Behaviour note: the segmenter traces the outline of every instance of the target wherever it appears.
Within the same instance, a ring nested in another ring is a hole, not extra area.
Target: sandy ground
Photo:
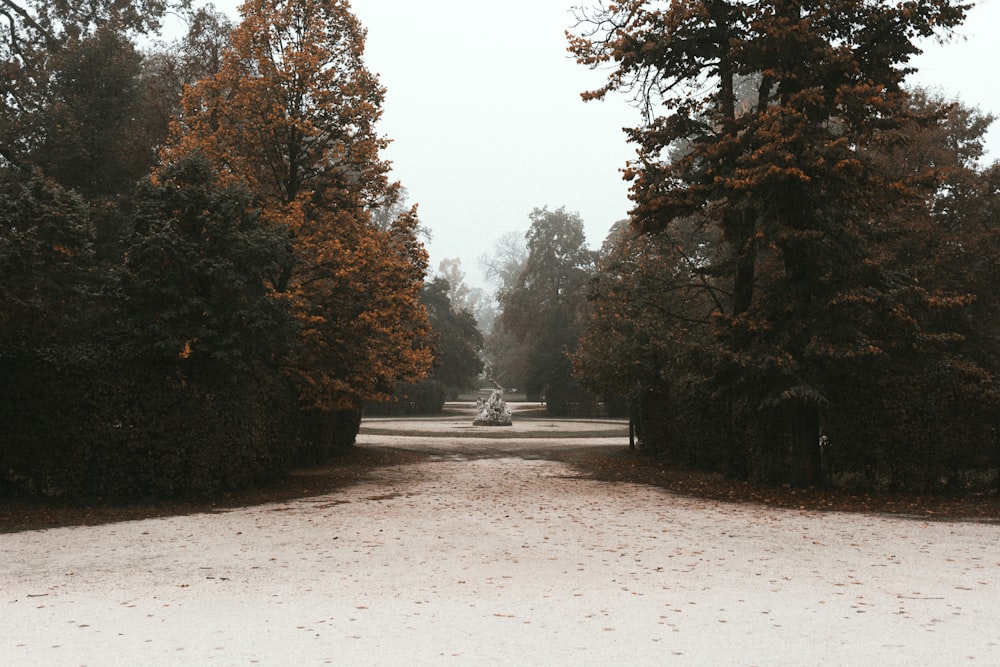
[[[1000,526],[980,523],[927,522],[882,516],[778,510],[689,499],[651,487],[591,481],[538,454],[547,448],[613,441],[627,444],[624,426],[522,421],[496,440],[472,429],[463,418],[421,422],[365,421],[361,446],[403,446],[435,453],[427,463],[379,469],[372,480],[326,496],[209,514],[0,535],[0,665],[336,665],[489,664],[919,665],[1000,664]]]

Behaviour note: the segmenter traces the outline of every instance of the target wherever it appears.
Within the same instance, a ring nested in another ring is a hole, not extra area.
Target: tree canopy
[[[586,307],[586,289],[594,267],[594,257],[587,247],[582,220],[579,215],[562,208],[553,211],[547,208],[535,208],[529,216],[531,224],[525,235],[527,254],[517,272],[498,294],[502,312],[499,322],[502,329],[494,335],[494,343],[505,343],[506,371],[517,373],[500,381],[522,387],[530,397],[544,397],[553,413],[565,413],[571,405],[580,401],[579,391],[572,377],[568,355],[575,350],[583,312]]]
[[[9,427],[0,442],[0,492],[118,497],[212,494],[278,475],[292,465],[324,461],[355,440],[364,400],[387,396],[399,382],[420,380],[431,370],[433,342],[421,293],[428,264],[415,207],[406,207],[381,153],[389,141],[376,132],[384,91],[363,61],[365,31],[343,0],[250,0],[237,27],[209,7],[193,9],[186,0],[0,0],[6,30],[0,38],[6,74],[0,126],[0,175],[5,206],[0,221],[0,414]],[[140,51],[135,38],[155,28],[168,9],[186,16],[187,34],[171,45],[151,41]]]
[[[0,155],[7,164],[27,170],[33,166],[28,156],[46,136],[38,127],[38,118],[52,113],[54,85],[65,90],[75,79],[66,69],[74,64],[66,56],[88,42],[95,46],[94,38],[99,34],[121,41],[127,34],[145,33],[158,29],[162,18],[169,8],[187,6],[187,0],[0,0],[0,12],[5,28],[0,39],[0,57],[4,64],[4,76],[0,88],[2,103],[0,118]],[[80,73],[90,77],[94,72]],[[84,109],[72,109],[78,114]]]
[[[683,272],[690,289],[705,287],[712,296],[712,337],[688,337],[675,308],[668,308],[658,335],[694,346],[684,367],[701,375],[706,398],[726,419],[730,461],[762,477],[801,484],[820,482],[827,462],[819,445],[830,432],[829,413],[845,408],[860,383],[884,391],[943,363],[956,384],[976,382],[966,341],[970,305],[976,300],[965,281],[952,281],[926,270],[935,242],[947,243],[936,210],[946,192],[937,187],[951,167],[939,160],[898,160],[922,133],[948,119],[949,106],[913,103],[903,84],[920,39],[946,34],[963,20],[968,5],[947,0],[918,0],[910,3],[773,0],[751,4],[714,0],[668,3],[633,0],[582,12],[570,47],[581,64],[612,67],[606,86],[584,95],[593,100],[617,90],[631,91],[644,113],[644,124],[628,132],[639,156],[629,167],[634,227],[661,237],[683,253],[670,253],[660,273],[671,283]],[[676,246],[693,224],[703,232],[700,245]],[[966,141],[940,146],[960,162]],[[887,169],[888,160],[906,168]]]
[[[163,152],[167,163],[193,151],[205,154],[224,179],[231,178],[261,195],[264,218],[287,231],[293,258],[272,276],[273,288],[290,301],[302,325],[302,342],[290,365],[307,402],[321,409],[339,409],[390,394],[394,382],[416,380],[428,371],[431,355],[427,343],[427,317],[418,299],[426,267],[426,253],[416,238],[416,209],[402,212],[385,230],[372,223],[372,209],[389,205],[399,197],[399,185],[387,181],[388,165],[379,155],[388,142],[375,132],[384,91],[363,63],[364,29],[341,0],[252,0],[241,7],[243,21],[232,31],[232,48],[223,54],[220,71],[187,88],[173,143]]]

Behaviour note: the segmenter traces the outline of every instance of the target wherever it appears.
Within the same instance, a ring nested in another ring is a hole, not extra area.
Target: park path
[[[781,510],[680,497],[656,488],[582,478],[570,466],[544,458],[552,448],[627,441],[621,424],[522,422],[499,438],[467,429],[464,417],[419,422],[366,421],[359,443],[363,447],[400,446],[432,453],[427,462],[376,470],[369,480],[327,495],[216,513],[0,535],[0,665],[352,665],[477,664],[560,665],[653,664],[756,665],[901,665],[1000,664],[1000,526],[980,523],[930,523],[896,517]]]

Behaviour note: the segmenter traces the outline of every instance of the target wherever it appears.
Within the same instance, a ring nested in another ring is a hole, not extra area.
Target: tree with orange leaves
[[[966,331],[974,297],[963,284],[928,278],[925,269],[936,245],[958,245],[933,224],[933,206],[945,174],[937,160],[919,164],[919,173],[886,170],[884,157],[905,151],[922,129],[936,125],[947,113],[945,108],[914,109],[904,83],[920,40],[947,34],[963,21],[969,5],[961,0],[865,1],[771,0],[749,3],[726,0],[623,0],[579,11],[580,24],[569,45],[581,65],[610,68],[607,84],[583,97],[596,100],[615,90],[632,93],[644,112],[644,124],[628,131],[638,156],[628,167],[635,229],[675,242],[685,236],[683,227],[696,224],[714,239],[706,245],[713,260],[695,265],[692,287],[707,280],[720,300],[712,305],[712,338],[695,340],[686,367],[703,377],[700,387],[725,416],[726,434],[734,473],[804,486],[827,481],[833,455],[821,443],[870,442],[881,431],[904,443],[885,448],[887,462],[872,448],[844,464],[892,471],[893,484],[913,486],[905,463],[916,458],[912,438],[903,437],[923,418],[916,412],[915,378],[935,377],[936,387],[993,383],[991,374],[971,361]],[[890,419],[875,406],[896,391],[900,410]],[[677,276],[688,262],[662,267]],[[666,365],[654,375],[681,377]],[[684,330],[667,321],[660,331]],[[689,257],[702,248],[680,246]]]
[[[258,194],[265,219],[287,231],[293,259],[270,277],[277,298],[287,299],[300,324],[299,344],[285,367],[298,388],[305,408],[314,415],[356,411],[363,400],[383,398],[397,381],[414,381],[427,373],[431,360],[426,313],[418,300],[428,257],[416,234],[417,220],[415,208],[402,213],[386,228],[373,224],[372,211],[389,209],[399,198],[400,186],[388,180],[389,164],[379,156],[388,143],[374,127],[380,116],[384,90],[363,62],[365,32],[345,0],[248,0],[241,6],[242,21],[232,33],[232,44],[218,73],[187,88],[173,140],[162,154],[167,164],[194,152],[205,154],[224,179],[236,180]]]

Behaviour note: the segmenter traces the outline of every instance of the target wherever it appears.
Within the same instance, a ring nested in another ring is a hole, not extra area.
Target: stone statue
[[[503,395],[503,389],[496,381],[491,381],[494,388],[488,399],[477,399],[477,415],[472,424],[479,426],[512,426],[511,413],[502,397]]]

